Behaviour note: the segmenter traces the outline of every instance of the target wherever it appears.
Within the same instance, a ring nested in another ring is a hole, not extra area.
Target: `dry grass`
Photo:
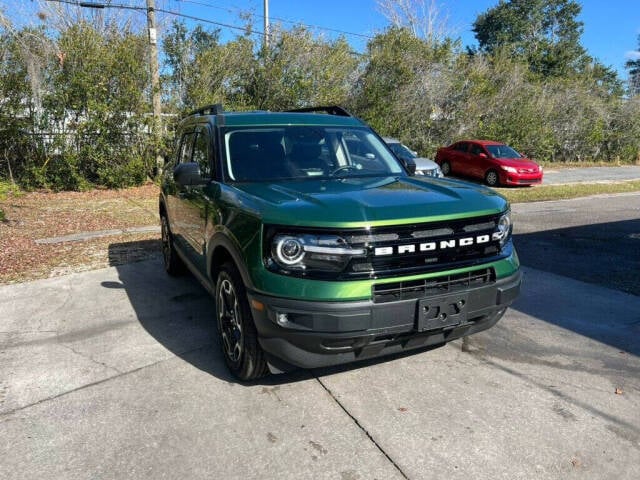
[[[542,201],[567,199],[602,194],[626,193],[640,191],[640,181],[635,180],[615,183],[604,183],[552,185],[544,185],[525,188],[496,188],[497,191],[504,196],[512,203],[518,203]]]
[[[108,230],[121,230],[126,228],[158,225],[157,209],[158,187],[152,184],[123,190],[95,190],[87,192],[68,192],[60,193],[36,192],[19,195],[9,195],[0,205],[6,217],[0,224],[0,284],[10,283],[47,277],[123,263],[155,255],[160,251],[158,232],[113,235],[84,241],[73,241],[49,244],[37,244],[36,240],[81,233]]]

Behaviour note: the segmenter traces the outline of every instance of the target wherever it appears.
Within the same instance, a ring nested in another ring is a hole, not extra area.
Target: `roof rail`
[[[324,112],[331,115],[351,117],[353,116],[348,111],[341,107],[336,105],[329,105],[331,106],[326,106],[308,107],[295,109],[285,110],[285,112],[310,113],[308,112]]]
[[[217,115],[223,113],[224,111],[223,105],[219,103],[217,104],[213,104],[204,106],[189,113],[188,116],[195,115]]]

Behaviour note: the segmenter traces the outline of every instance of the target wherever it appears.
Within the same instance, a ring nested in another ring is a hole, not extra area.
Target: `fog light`
[[[286,313],[277,313],[276,316],[276,322],[281,326],[286,326],[288,323],[288,317]]]

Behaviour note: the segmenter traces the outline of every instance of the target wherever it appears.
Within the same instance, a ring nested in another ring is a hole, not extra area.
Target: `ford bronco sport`
[[[194,111],[178,125],[177,152],[167,166],[159,199],[164,265],[170,275],[189,269],[215,298],[215,319],[223,356],[231,372],[240,380],[251,380],[272,372],[339,364],[412,349],[438,345],[494,326],[520,291],[521,276],[517,255],[512,245],[510,211],[506,200],[490,189],[459,181],[412,175],[411,165],[399,161],[371,127],[339,107],[319,107],[286,112],[225,112],[219,104]]]

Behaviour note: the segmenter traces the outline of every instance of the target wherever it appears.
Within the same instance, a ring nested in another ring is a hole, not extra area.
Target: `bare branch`
[[[444,12],[436,0],[378,0],[378,9],[389,21],[395,27],[407,28],[417,37],[422,38],[430,43],[441,43],[446,38],[452,34],[452,30],[448,26],[449,17],[448,13]]]

